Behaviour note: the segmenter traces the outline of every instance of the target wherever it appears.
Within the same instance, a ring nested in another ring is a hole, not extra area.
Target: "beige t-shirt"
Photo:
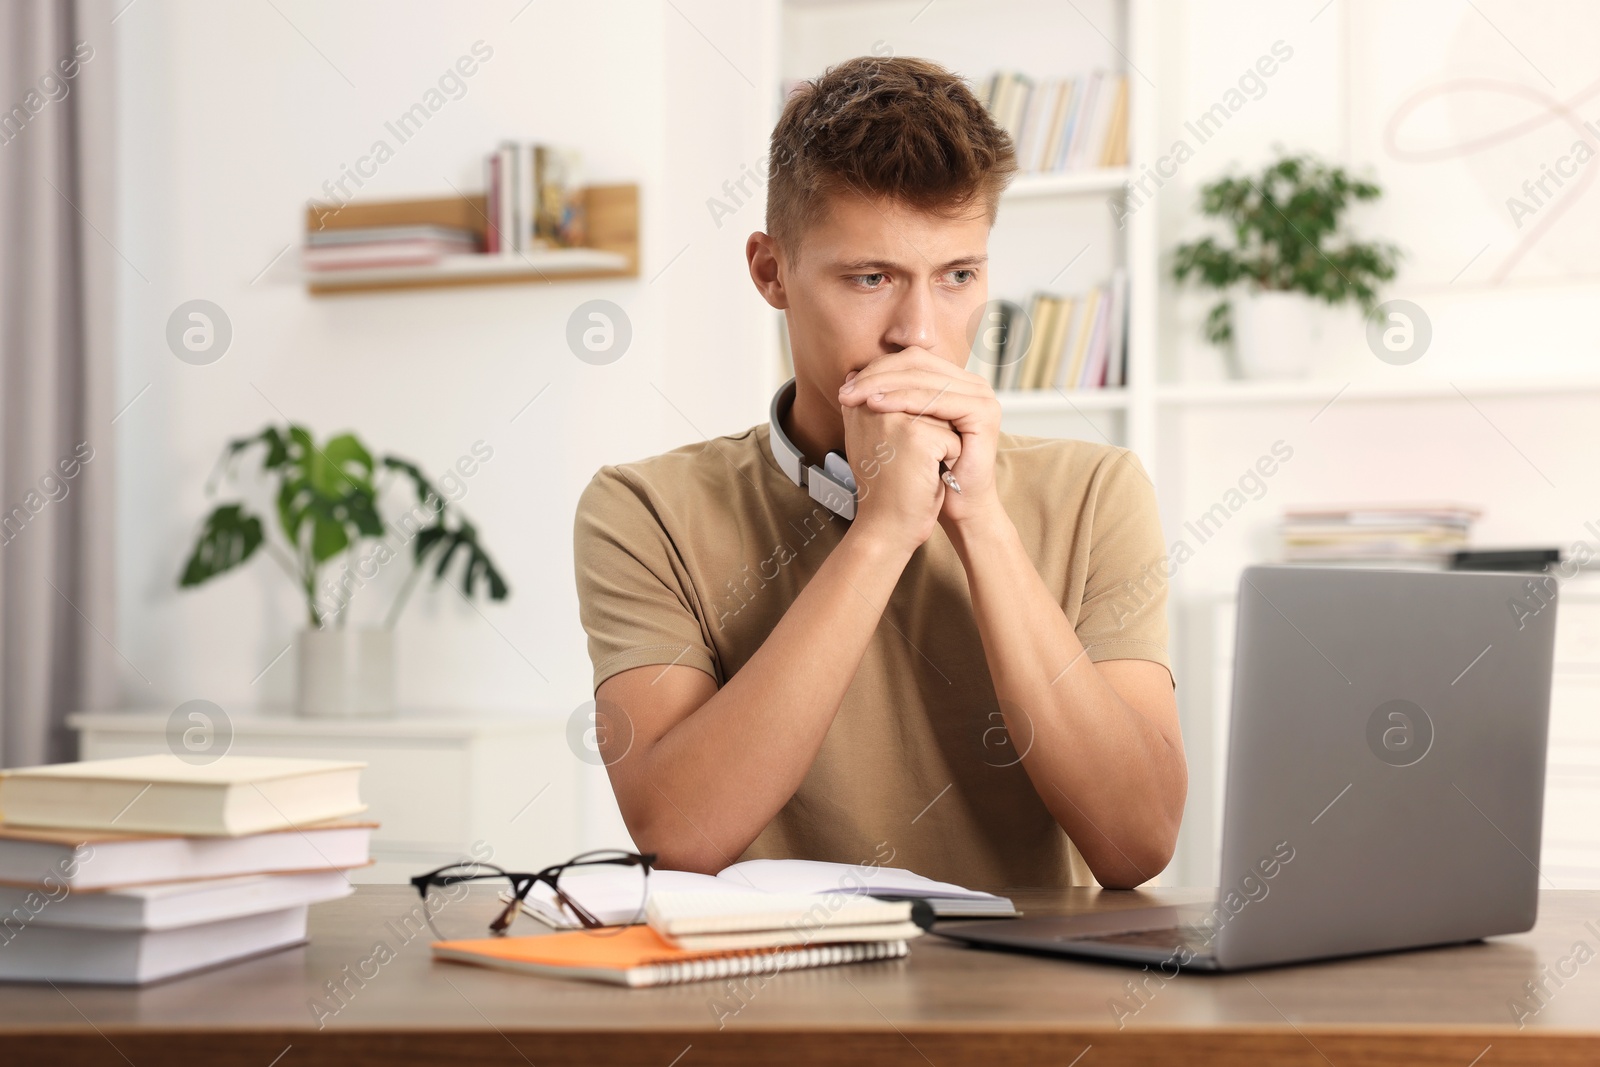
[[[803,858],[906,868],[929,877],[990,890],[1096,884],[1084,860],[1043,804],[1019,759],[1028,739],[1006,736],[960,560],[943,530],[937,526],[906,567],[802,786],[739,858]],[[606,678],[632,667],[673,663],[704,670],[721,686],[751,658],[849,527],[781,473],[768,447],[769,426],[763,425],[640,461],[600,469],[582,495],[574,522],[577,589],[597,689]],[[1135,453],[1084,441],[1001,434],[996,459],[997,490],[1045,586],[1055,595],[1092,661],[1135,657],[1168,666],[1164,549],[1153,487]]]

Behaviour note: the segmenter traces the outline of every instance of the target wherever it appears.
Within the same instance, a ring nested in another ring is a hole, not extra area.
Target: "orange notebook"
[[[431,945],[435,958],[550,977],[591,980],[633,987],[641,987],[754,974],[770,975],[785,970],[902,957],[908,954],[907,941],[860,942],[729,951],[697,951],[673,947],[647,925],[634,925],[615,933],[600,934],[578,931],[530,937],[492,938],[437,942]]]

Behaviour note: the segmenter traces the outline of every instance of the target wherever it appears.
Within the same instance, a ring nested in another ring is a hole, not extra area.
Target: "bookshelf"
[[[429,265],[318,272],[302,271],[302,279],[313,296],[401,289],[516,283],[531,283],[637,277],[639,260],[638,186],[631,184],[588,186],[582,191],[591,246],[532,252],[451,255]],[[306,214],[306,228],[338,229],[392,225],[429,224],[471,229],[482,243],[488,222],[483,194],[437,198],[347,204],[336,210],[327,205],[309,204]]]
[[[809,77],[829,64],[868,49],[847,44],[885,39],[897,54],[926,56],[963,74],[981,96],[989,76],[998,70],[1015,71],[1036,79],[1079,77],[1096,70],[1128,75],[1128,166],[1019,173],[1005,192],[991,239],[990,256],[995,265],[988,296],[1024,305],[1035,290],[1080,294],[1090,286],[1107,283],[1116,267],[1127,271],[1129,290],[1127,386],[1119,388],[999,390],[1007,430],[1046,436],[1074,436],[1134,448],[1148,465],[1155,464],[1158,403],[1154,387],[1157,336],[1156,295],[1158,253],[1155,211],[1134,211],[1119,229],[1107,202],[1120,196],[1144,159],[1154,158],[1156,113],[1155,91],[1134,72],[1153,69],[1159,14],[1152,0],[1087,0],[1077,5],[1058,5],[1039,0],[1007,0],[999,5],[960,0],[926,7],[897,0],[865,0],[850,4],[787,0],[782,64],[786,79]],[[1086,243],[1090,250],[1072,271],[1062,266]]]

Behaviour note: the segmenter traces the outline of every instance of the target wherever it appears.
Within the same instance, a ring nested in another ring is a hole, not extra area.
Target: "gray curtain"
[[[77,745],[64,720],[71,711],[110,707],[115,701],[119,657],[115,649],[113,449],[115,383],[112,334],[118,255],[108,241],[115,239],[113,7],[83,0],[3,0],[0,4],[0,767],[75,759]]]

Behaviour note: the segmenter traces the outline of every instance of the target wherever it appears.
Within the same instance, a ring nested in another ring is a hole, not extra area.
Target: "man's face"
[[[834,399],[848,371],[858,371],[877,357],[918,346],[960,368],[967,364],[970,350],[969,325],[987,298],[987,242],[991,224],[980,206],[961,218],[925,213],[900,203],[846,193],[832,197],[823,221],[805,233],[796,264],[783,260],[781,271],[788,303],[791,348],[800,385]]]

